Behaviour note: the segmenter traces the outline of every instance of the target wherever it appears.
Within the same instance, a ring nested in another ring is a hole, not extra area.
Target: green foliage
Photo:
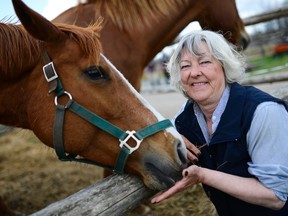
[[[249,73],[250,75],[254,75],[261,74],[261,75],[265,74],[282,72],[287,71],[288,65],[288,54],[282,54],[280,55],[268,56],[251,59],[248,61]]]

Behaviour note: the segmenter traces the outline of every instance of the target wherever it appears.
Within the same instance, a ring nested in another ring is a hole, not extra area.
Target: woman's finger
[[[187,157],[189,161],[193,162],[197,161],[195,162],[198,162],[198,160],[197,156],[194,156],[196,155],[189,151],[191,150],[188,150],[187,152]]]
[[[153,197],[151,200],[151,203],[157,203],[166,199],[179,192],[184,189],[182,184],[179,182],[177,182],[174,186],[170,188],[166,191]]]
[[[185,137],[182,135],[181,135],[185,143],[187,149],[191,152],[196,156],[200,155],[201,153],[201,151],[194,145]]]

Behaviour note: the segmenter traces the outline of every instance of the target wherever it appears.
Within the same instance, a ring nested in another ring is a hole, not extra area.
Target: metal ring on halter
[[[72,96],[69,92],[65,91],[62,93],[65,93],[61,95],[61,98],[64,94],[67,95],[69,99],[67,103],[65,104],[67,105],[61,105],[64,106],[65,109],[70,107],[70,106],[72,102]],[[55,97],[54,101],[56,106],[58,106],[58,96],[55,96]]]

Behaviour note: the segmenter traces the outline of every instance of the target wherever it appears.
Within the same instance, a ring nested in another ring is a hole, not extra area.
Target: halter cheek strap
[[[137,131],[124,131],[118,127],[112,124],[107,121],[84,107],[76,102],[72,97],[70,93],[65,91],[59,77],[58,76],[54,67],[53,63],[47,53],[48,52],[43,52],[43,59],[47,63],[43,68],[44,75],[46,79],[50,84],[50,89],[48,93],[55,92],[55,107],[56,105],[55,118],[53,128],[53,142],[56,153],[59,159],[63,161],[74,161],[96,165],[102,167],[115,173],[124,173],[124,169],[129,155],[139,148],[142,141],[146,138],[152,135],[169,127],[173,127],[172,123],[166,119],[146,127]],[[65,151],[63,139],[63,130],[65,117],[65,113],[66,109],[68,109],[93,125],[99,128],[113,136],[119,139],[120,143],[120,151],[117,157],[114,167],[107,166],[103,164],[89,160],[78,158],[77,155],[67,154]],[[58,98],[63,96],[68,96],[68,102],[64,105],[58,104]],[[133,147],[129,146],[128,142],[132,138],[137,144]]]

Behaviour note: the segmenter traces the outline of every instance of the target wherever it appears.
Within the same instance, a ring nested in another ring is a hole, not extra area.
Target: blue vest
[[[199,158],[199,165],[211,169],[220,171],[234,175],[245,177],[254,177],[248,171],[248,167],[247,162],[252,161],[247,150],[246,135],[250,127],[254,112],[259,104],[266,101],[274,101],[285,105],[287,112],[288,108],[285,102],[253,87],[249,86],[242,86],[235,82],[231,86],[230,96],[227,105],[216,130],[212,136],[210,144],[201,149],[201,154]],[[203,184],[204,190],[215,206],[219,216],[251,216],[259,215],[264,216],[288,216],[288,201],[281,210],[277,211],[244,202],[225,193]],[[196,146],[200,146],[206,143],[205,139],[195,116],[193,106],[193,102],[188,101],[184,110],[175,120],[175,126],[179,133],[183,135]]]

